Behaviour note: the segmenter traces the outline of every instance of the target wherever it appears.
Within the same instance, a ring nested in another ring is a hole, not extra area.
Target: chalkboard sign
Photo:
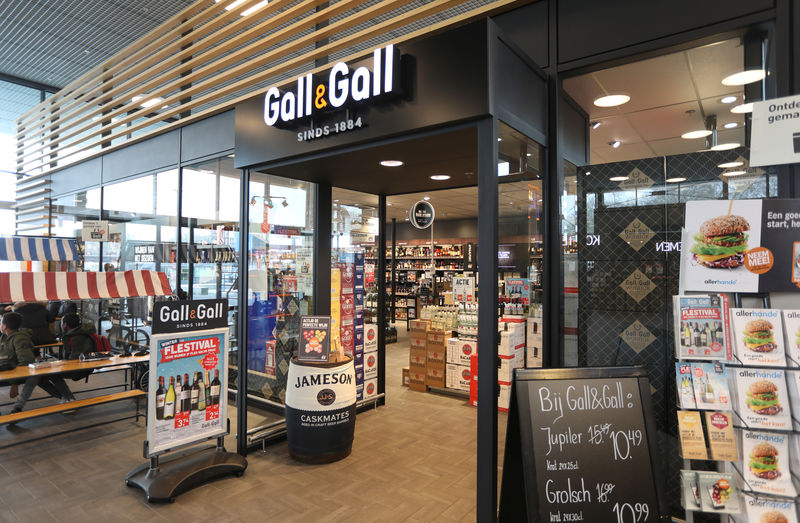
[[[655,444],[655,427],[650,400],[650,388],[646,370],[641,367],[606,367],[594,368],[519,370],[515,373],[507,430],[499,517],[500,521],[528,520],[534,522],[646,523],[664,521],[661,477],[652,454]]]

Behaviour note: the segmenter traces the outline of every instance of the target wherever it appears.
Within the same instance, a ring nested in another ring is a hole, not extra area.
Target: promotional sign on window
[[[329,361],[330,355],[331,316],[303,316],[301,319],[301,332],[302,336],[298,353],[298,361],[319,362],[324,363]]]
[[[158,334],[154,335],[151,340],[150,378],[148,396],[148,443],[151,456],[183,445],[226,434],[227,374],[226,358],[228,341],[228,327],[220,329]]]
[[[685,216],[686,240],[682,250],[681,276],[685,291],[705,291],[751,293],[799,291],[800,287],[800,200],[768,199],[764,200],[707,200],[687,202]]]
[[[419,229],[425,229],[429,227],[433,224],[435,216],[435,211],[433,206],[430,202],[423,200],[413,204],[409,213],[410,221],[413,226]]]
[[[108,241],[109,227],[109,222],[105,220],[82,220],[82,237],[83,241],[96,241],[103,242]]]
[[[750,166],[763,166],[796,163],[800,162],[800,95],[791,96],[753,103],[750,161]]]

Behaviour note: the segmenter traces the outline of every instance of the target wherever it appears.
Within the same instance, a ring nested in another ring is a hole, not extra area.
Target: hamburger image
[[[750,455],[749,467],[752,474],[759,478],[773,480],[779,477],[781,473],[778,469],[777,457],[778,453],[777,449],[772,445],[768,443],[761,443],[754,447]]]
[[[748,406],[754,413],[762,415],[776,415],[782,411],[779,401],[777,391],[777,386],[769,380],[761,380],[751,384],[748,389],[746,402]]]
[[[787,519],[784,515],[777,511],[773,510],[763,513],[759,520],[759,523],[788,523]]]
[[[743,342],[748,349],[754,352],[772,352],[776,347],[772,332],[773,326],[769,321],[761,319],[756,319],[746,323],[743,334]]]
[[[698,242],[690,249],[699,264],[711,268],[734,268],[744,264],[744,253],[747,249],[747,243],[748,235],[744,233],[750,230],[750,223],[744,218],[737,215],[726,215],[709,219],[702,224],[699,233],[693,237]]]

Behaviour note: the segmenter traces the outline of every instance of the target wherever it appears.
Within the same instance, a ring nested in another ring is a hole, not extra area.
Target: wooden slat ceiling
[[[483,17],[522,2],[515,0],[382,0],[341,0],[337,1],[309,0],[198,0],[139,40],[74,81],[17,120],[18,172],[36,175],[110,149],[200,119],[232,107],[237,102],[301,72],[323,70],[314,66],[315,60],[330,57],[347,60],[358,58],[388,42],[401,43],[450,26]]]

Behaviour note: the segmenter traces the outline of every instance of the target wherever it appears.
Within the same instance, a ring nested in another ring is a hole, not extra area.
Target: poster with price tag
[[[520,370],[515,374],[507,433],[500,504],[499,521],[517,521],[525,512],[529,521],[631,522],[635,523],[658,522],[664,513],[661,480],[654,457],[655,424],[650,401],[650,388],[646,370],[640,367],[609,367],[603,368]]]
[[[150,456],[187,444],[223,435],[227,432],[226,411],[228,327],[216,329],[157,334],[151,338],[150,377],[148,395],[148,447]]]

